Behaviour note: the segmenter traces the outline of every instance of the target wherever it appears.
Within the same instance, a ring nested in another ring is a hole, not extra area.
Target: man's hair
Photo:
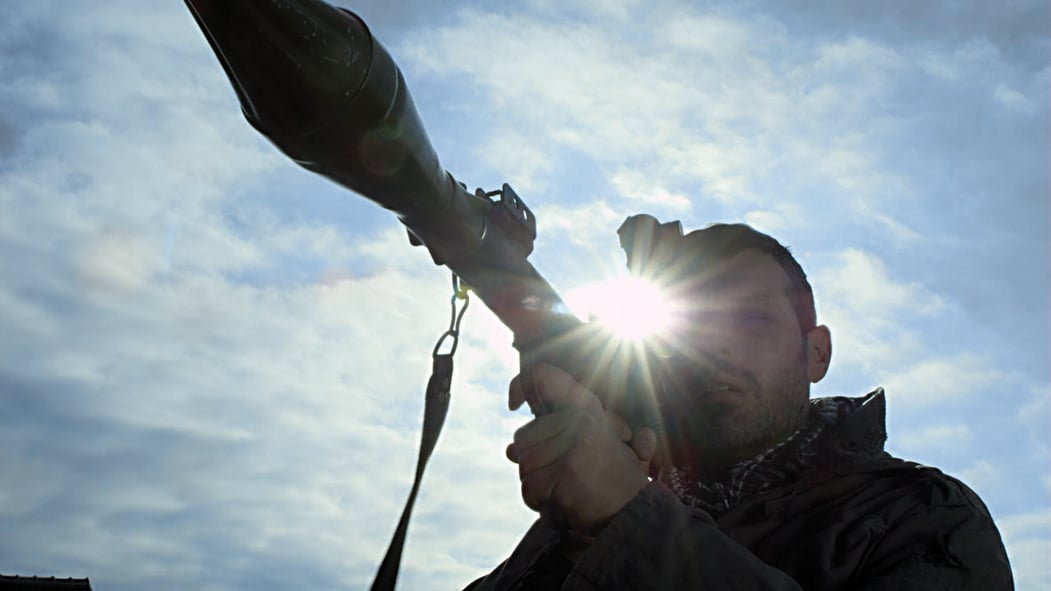
[[[688,283],[696,278],[696,273],[716,261],[726,260],[744,251],[754,250],[773,258],[785,272],[788,280],[786,294],[795,313],[801,330],[804,334],[816,326],[816,310],[812,289],[802,268],[786,247],[773,238],[745,224],[714,224],[683,236],[681,223],[677,221],[662,223],[649,214],[637,214],[627,218],[617,232],[628,259],[628,267],[634,272],[666,285]]]
[[[788,279],[787,294],[800,326],[801,331],[805,333],[816,326],[816,309],[812,289],[802,268],[786,247],[770,236],[742,223],[728,224],[721,223],[711,225],[703,229],[693,231],[682,237],[678,256],[699,257],[703,260],[726,260],[744,251],[751,250],[757,251],[774,259],[784,271]]]

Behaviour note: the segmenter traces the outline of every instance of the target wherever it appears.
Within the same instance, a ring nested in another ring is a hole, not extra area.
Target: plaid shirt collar
[[[867,395],[859,398],[839,397],[819,398],[811,401],[810,418],[806,424],[782,442],[760,454],[733,467],[729,479],[723,482],[698,480],[689,470],[672,467],[660,476],[660,480],[670,487],[685,504],[694,505],[715,514],[725,513],[743,500],[761,492],[796,481],[803,471],[814,465],[818,455],[814,444],[823,434],[833,432],[839,424],[861,406],[876,396],[882,395],[882,388]]]

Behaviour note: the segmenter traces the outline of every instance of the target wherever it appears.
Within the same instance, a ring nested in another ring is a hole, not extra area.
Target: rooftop
[[[88,578],[77,579],[73,578],[66,578],[8,575],[0,574],[0,591],[39,591],[43,590],[92,591]]]

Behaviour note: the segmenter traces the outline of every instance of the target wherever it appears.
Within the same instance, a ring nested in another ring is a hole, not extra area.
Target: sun
[[[579,317],[599,323],[617,338],[627,341],[641,341],[668,330],[673,323],[675,309],[669,298],[655,285],[639,277],[628,275],[622,275],[610,279],[583,286],[569,291],[564,298],[567,304]]]

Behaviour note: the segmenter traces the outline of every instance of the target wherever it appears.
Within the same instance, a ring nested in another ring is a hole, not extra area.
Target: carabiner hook
[[[451,350],[446,354],[450,356],[454,355],[458,346],[461,322],[463,317],[470,302],[468,286],[460,281],[459,277],[454,273],[452,276],[452,282],[453,294],[450,300],[451,311],[450,318],[450,325],[448,330],[440,336],[432,352],[432,357],[437,357],[442,346],[447,337],[451,337],[452,341]],[[463,306],[458,311],[457,300],[463,301]]]

